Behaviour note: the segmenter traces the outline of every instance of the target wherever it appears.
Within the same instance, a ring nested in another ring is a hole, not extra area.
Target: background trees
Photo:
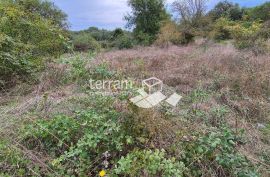
[[[66,29],[68,28],[67,15],[50,1],[38,0],[15,0],[15,3],[19,5],[23,8],[24,11],[28,11],[29,13],[33,13],[38,14],[42,17],[46,19],[50,19],[50,20],[53,24]]]
[[[180,19],[181,23],[189,24],[192,26],[199,26],[200,24],[199,22],[201,18],[204,14],[206,10],[206,4],[207,0],[177,0],[173,3],[173,7],[174,11],[178,13],[179,16],[180,14]]]
[[[134,34],[136,38],[139,42],[144,44],[147,45],[153,43],[156,38],[157,34],[158,34],[163,21],[169,18],[169,16],[166,11],[165,8],[164,4],[164,0],[129,0],[128,3],[132,10],[131,14],[129,14],[125,16],[125,20],[127,20],[127,27],[131,28],[134,27]]]
[[[209,13],[210,16],[215,20],[220,19],[218,18],[224,17],[228,18],[232,20],[240,20],[243,16],[244,13],[243,8],[242,10],[238,4],[236,4],[232,3],[226,0],[225,1],[219,2]]]
[[[263,21],[269,21],[270,19],[270,2],[267,2],[261,5],[262,6],[257,6],[253,8],[251,8],[246,11],[248,11],[247,13],[249,17],[253,20],[259,19]]]
[[[179,24],[180,28],[179,29],[181,33],[182,37],[182,43],[186,44],[187,43],[191,42],[196,35],[198,35],[195,33],[202,33],[201,30],[206,26],[205,21],[204,15],[206,11],[206,0],[175,0],[172,6],[175,13],[176,12],[180,17]]]

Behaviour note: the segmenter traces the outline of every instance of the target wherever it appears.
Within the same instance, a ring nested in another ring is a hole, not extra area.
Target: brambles
[[[238,153],[235,148],[239,139],[230,129],[226,128],[222,128],[220,132],[213,130],[208,134],[201,136],[191,143],[187,142],[183,143],[183,147],[186,143],[186,148],[190,151],[186,151],[181,155],[185,158],[184,162],[190,162],[195,161],[195,163],[190,167],[190,171],[191,175],[197,176],[203,174],[207,174],[206,169],[210,172],[209,168],[213,170],[218,172],[217,166],[221,165],[224,169],[223,173],[228,175],[239,176],[258,176],[255,170],[246,158]],[[201,166],[205,166],[205,168],[197,169],[196,166],[199,162]],[[194,157],[198,158],[194,160]]]
[[[124,175],[135,176],[139,175],[156,176],[160,176],[164,177],[169,176],[182,177],[185,170],[185,166],[183,162],[179,162],[175,160],[175,158],[166,159],[165,155],[165,151],[163,150],[164,149],[160,150],[157,149],[153,151],[151,150],[146,150],[142,151],[136,150],[132,152],[131,152],[124,157],[121,158],[117,163],[117,165],[115,169],[113,169],[113,173],[117,174],[118,175]]]

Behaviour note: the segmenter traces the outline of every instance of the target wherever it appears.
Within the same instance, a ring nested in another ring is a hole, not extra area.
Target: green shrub
[[[159,35],[158,33],[157,41],[156,39],[155,44],[159,46],[166,47],[171,43],[172,44],[179,44],[181,40],[181,34],[177,28],[176,24],[170,21],[166,21],[162,27],[161,27]]]
[[[131,152],[124,157],[123,157],[118,161],[118,165],[117,166],[113,171],[115,174],[123,176],[129,175],[130,176],[143,176],[143,175],[155,177],[153,176],[159,176],[168,177],[166,176],[182,177],[185,169],[184,163],[182,162],[178,162],[173,158],[166,158],[165,155],[165,151],[156,149],[155,151],[149,150],[142,150],[144,151],[136,150],[132,152]]]
[[[242,8],[240,8],[239,4],[235,4],[227,1],[228,0],[226,0],[219,2],[209,13],[209,15],[215,20],[216,20],[222,17],[225,17],[231,20],[235,20],[233,21],[239,20],[243,17],[244,11]]]
[[[77,142],[78,138],[80,138],[81,134],[80,125],[74,118],[72,118],[65,116],[57,116],[50,120],[46,120],[40,119],[38,120],[33,124],[26,125],[22,131],[23,133],[23,137],[27,143],[28,147],[31,149],[35,147],[36,145],[35,140],[36,142],[36,138],[44,142],[43,147],[48,153],[53,154],[59,154],[63,153],[63,150],[68,149],[68,147]]]
[[[123,130],[123,126],[120,122],[119,118],[120,114],[115,111],[109,111],[105,107],[106,100],[102,100],[103,105],[99,113],[95,110],[91,110],[76,112],[75,117],[57,116],[49,120],[38,120],[27,125],[23,128],[22,135],[24,140],[25,146],[31,149],[40,149],[51,155],[55,158],[52,162],[55,170],[66,175],[74,175],[85,176],[92,170],[96,168],[96,166],[100,165],[101,161],[94,162],[94,160],[102,157],[104,152],[109,152],[113,158],[117,158],[118,154],[125,149],[128,145],[132,143],[132,137],[126,134]],[[106,109],[106,114],[102,113],[102,109]]]
[[[251,18],[253,20],[257,20],[268,21],[270,18],[270,2],[267,2],[263,4],[247,10],[247,13],[250,19]]]
[[[197,167],[206,165],[207,171],[213,171],[217,170],[214,164],[213,167],[211,164],[217,163],[219,165],[223,168],[224,173],[226,176],[230,176],[247,177],[251,176],[258,177],[258,175],[252,163],[244,156],[237,151],[236,145],[241,142],[241,137],[237,136],[228,128],[221,128],[221,131],[216,130],[212,130],[208,134],[202,135],[198,135],[198,138],[191,142],[188,141],[183,143],[183,147],[185,147],[184,154],[181,155],[184,157],[183,161],[186,164],[192,164],[189,169],[192,176],[199,176],[205,172],[203,168],[201,169]]]
[[[153,40],[151,36],[152,35],[150,35],[146,33],[144,33],[140,31],[139,33],[138,31],[135,35],[136,40],[140,45],[147,46],[151,44],[152,44]]]
[[[5,84],[9,81],[17,77],[22,78],[40,69],[45,62],[44,57],[51,57],[58,56],[68,50],[69,45],[67,41],[66,34],[62,28],[57,25],[49,18],[45,18],[41,11],[30,10],[26,7],[27,3],[21,3],[21,1],[1,1],[0,4],[0,64],[1,68],[0,73],[0,78]],[[35,1],[35,3],[41,3],[41,1]],[[29,1],[30,5],[33,1]],[[50,11],[50,8],[46,9]]]
[[[234,25],[234,22],[230,21],[226,18],[222,18],[224,17],[220,18],[214,23],[212,31],[210,33],[210,37],[218,41],[223,40],[232,39],[231,33],[229,29],[228,28],[233,25]]]
[[[133,47],[134,45],[133,39],[130,37],[126,35],[121,35],[119,36],[118,36],[115,42],[115,46],[119,49],[128,49]]]
[[[31,171],[29,169],[30,165],[30,161],[24,157],[24,155],[17,147],[13,145],[9,142],[4,140],[3,142],[1,139],[0,146],[0,176],[4,177],[19,176],[17,177],[27,176],[31,176],[33,175]]]
[[[83,52],[90,51],[100,51],[101,49],[101,45],[89,34],[85,33],[81,33],[79,34],[73,35],[73,40],[74,50],[77,51],[85,51]]]
[[[246,48],[248,48],[254,46],[255,43],[258,38],[258,36],[257,35],[260,30],[262,26],[262,24],[258,22],[241,22],[243,23],[238,23],[232,26],[228,27],[232,36],[235,41],[236,46],[241,49]]]

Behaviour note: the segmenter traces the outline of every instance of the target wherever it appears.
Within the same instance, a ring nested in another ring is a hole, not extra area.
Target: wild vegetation
[[[197,176],[240,177],[268,177],[270,173],[270,60],[269,48],[270,28],[269,20],[270,2],[251,8],[243,8],[236,4],[226,1],[219,2],[212,10],[206,11],[206,0],[176,0],[172,5],[172,10],[181,17],[175,22],[166,10],[164,0],[129,0],[128,4],[132,10],[126,18],[128,26],[134,27],[132,32],[118,28],[112,31],[93,27],[80,31],[69,31],[66,15],[51,2],[38,0],[9,0],[0,2],[0,134],[0,176],[6,177],[35,176],[83,177],[88,176],[143,176],[186,177]],[[164,91],[169,93],[173,90],[184,97],[175,108],[163,103],[151,109],[141,109],[128,100],[137,95],[136,90],[141,86],[139,81],[154,76],[164,81]],[[96,90],[89,87],[89,80],[137,80],[132,88],[120,90],[114,87],[109,92],[105,89]]]

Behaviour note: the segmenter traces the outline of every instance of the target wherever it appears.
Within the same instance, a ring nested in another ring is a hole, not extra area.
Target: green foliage
[[[191,142],[185,142],[183,146],[186,148],[183,155],[185,164],[192,164],[190,168],[190,173],[194,176],[199,175],[204,172],[197,168],[197,163],[201,164],[200,166],[206,165],[207,170],[218,170],[214,168],[216,167],[209,165],[215,163],[222,166],[225,170],[227,170],[223,172],[228,175],[239,176],[239,177],[258,176],[255,169],[252,165],[244,156],[237,152],[235,147],[240,140],[239,137],[235,136],[231,130],[227,128],[223,128],[222,131],[213,131],[213,130],[209,133],[205,135],[200,135],[195,141]],[[191,163],[195,161],[195,163],[193,164]],[[193,158],[197,158],[196,160]]]
[[[227,28],[233,25],[235,23],[231,21],[226,18],[222,18],[224,17],[220,18],[215,22],[213,26],[213,30],[210,33],[211,38],[212,38],[218,41],[223,40],[232,39],[232,37],[229,29]]]
[[[127,140],[131,138],[127,136],[121,130],[121,124],[118,124],[118,120],[119,116],[116,112],[110,112],[106,115],[100,115],[93,111],[83,111],[77,114],[79,121],[83,127],[83,136],[79,140],[75,146],[71,147],[65,155],[60,158],[62,159],[69,158],[78,157],[82,159],[91,161],[91,156],[95,156],[97,154],[101,154],[107,151],[119,151],[123,149],[123,146],[128,142]]]
[[[206,90],[200,87],[194,90],[189,94],[187,98],[188,102],[193,103],[202,102],[206,101],[209,97],[209,92]]]
[[[156,41],[155,42],[156,45],[164,47],[168,46],[170,43],[173,44],[179,44],[181,41],[181,34],[178,29],[177,26],[174,22],[170,21],[165,21],[167,22],[164,22],[162,27],[161,28]]]
[[[117,166],[113,171],[114,173],[118,175],[122,175],[127,176],[125,175],[134,176],[140,176],[144,175],[151,176],[161,176],[165,177],[170,176],[181,177],[183,176],[183,172],[185,169],[183,162],[178,162],[173,158],[169,158],[169,159],[165,157],[165,152],[166,151],[157,149],[153,151],[151,150],[136,150],[128,154],[120,159]]]
[[[247,9],[247,13],[248,17],[249,18],[253,20],[257,20],[268,21],[270,18],[270,2],[267,2],[259,6],[257,6],[253,8]]]
[[[50,120],[46,120],[40,119],[35,122],[32,124],[26,125],[22,131],[23,133],[24,138],[28,145],[31,149],[36,145],[35,142],[30,142],[32,141],[36,138],[43,141],[44,142],[43,146],[47,152],[54,154],[58,154],[62,152],[77,141],[80,136],[80,124],[75,119],[65,116],[57,116]]]
[[[222,17],[223,18],[220,18],[216,21],[210,34],[210,36],[216,40],[220,41],[221,40],[233,39],[234,41],[235,46],[240,49],[249,48],[253,50],[254,52],[258,53],[262,53],[267,50],[266,43],[266,41],[270,36],[268,24],[266,23],[263,25],[261,22],[257,21],[244,21],[234,22]]]
[[[102,29],[99,29],[95,27],[90,27],[89,29],[76,32],[70,32],[73,37],[73,43],[76,51],[86,51],[88,50],[97,51],[97,52],[101,50],[101,48],[107,49],[114,48],[122,49],[127,48],[132,48],[134,44],[133,36],[132,36],[131,32],[122,30],[121,28],[117,28],[113,31],[106,30]]]
[[[52,155],[55,159],[52,164],[56,170],[63,174],[84,176],[94,169],[96,164],[92,159],[101,158],[104,152],[109,152],[114,159],[124,148],[132,143],[132,137],[126,134],[123,130],[123,124],[120,123],[120,114],[115,111],[110,111],[106,109],[109,105],[105,106],[104,103],[110,103],[103,99],[102,99],[100,104],[101,108],[97,108],[98,111],[92,109],[83,111],[78,111],[74,117],[62,116],[57,116],[48,120],[40,119],[25,126],[22,131],[22,135],[25,144],[29,149],[40,148],[47,153]],[[106,113],[103,113],[103,108]],[[69,163],[71,162],[77,162],[75,163]],[[72,168],[72,171],[68,170]]]
[[[75,34],[84,33],[86,33],[90,35],[97,41],[108,41],[112,39],[113,33],[112,31],[107,30],[103,29],[99,29],[95,27],[91,27],[86,30],[81,31],[77,32],[75,32]]]
[[[79,33],[81,34],[77,34],[73,35],[73,39],[74,49],[76,51],[85,51],[83,52],[90,51],[99,51],[101,49],[101,45],[90,35],[86,33]]]
[[[1,68],[0,75],[0,79],[5,82],[9,81],[16,76],[22,77],[30,73],[32,73],[41,68],[45,61],[44,57],[58,56],[67,50],[69,45],[64,31],[50,19],[45,18],[46,14],[42,16],[40,10],[36,10],[29,11],[32,1],[25,1],[25,4],[21,1],[8,1],[2,2],[1,0],[0,5],[0,64]],[[38,3],[42,6],[41,1],[35,1],[33,0],[33,3]],[[44,13],[48,11],[43,8]]]
[[[133,39],[130,37],[126,35],[121,35],[119,36],[118,34],[118,38],[117,36],[114,46],[118,48],[119,49],[128,49],[133,47],[134,45]]]
[[[29,160],[26,159],[23,154],[16,146],[12,146],[8,141],[1,141],[0,144],[0,176],[7,177],[16,176],[17,177],[29,176],[32,174],[31,173],[28,167],[29,167]],[[1,163],[4,162],[6,163]]]
[[[120,36],[124,35],[124,31],[120,28],[118,28],[114,30],[112,35],[113,37],[113,39],[115,39],[119,37]]]
[[[113,72],[109,70],[109,67],[107,63],[102,63],[100,64],[94,68],[93,72],[92,73],[92,78],[98,80],[107,79],[112,77],[114,73]]]
[[[226,1],[219,2],[209,13],[210,16],[215,20],[220,19],[218,18],[224,17],[234,21],[237,20],[241,20],[243,16],[244,10],[240,8],[238,4],[234,4],[225,0]]]
[[[137,40],[143,44],[146,45],[153,43],[155,40],[162,24],[162,21],[168,19],[168,15],[165,8],[163,0],[143,0],[145,1],[137,0],[129,0],[128,3],[132,10],[131,14],[127,15],[124,20],[127,20],[127,26],[130,27],[135,27],[134,30],[134,34]]]
[[[87,53],[76,53],[63,55],[58,61],[61,64],[65,64],[65,67],[66,65],[68,69],[65,72],[64,80],[63,81],[64,83],[79,82],[84,81],[84,82],[89,80],[90,76],[90,71],[86,66],[89,61],[92,60],[95,55],[95,53],[91,52]]]
[[[53,3],[49,1],[45,0],[46,1],[36,0],[14,0],[25,10],[23,11],[27,11],[31,13],[37,13],[41,16],[46,19],[50,19],[53,24],[58,26],[61,28],[67,28],[68,26],[67,19],[67,15],[61,10]]]
[[[262,25],[260,22],[256,22],[246,22],[238,23],[232,26],[226,27],[229,29],[232,36],[235,41],[236,46],[241,49],[242,48],[249,48],[254,46],[256,41],[259,37],[258,34],[261,29]]]

